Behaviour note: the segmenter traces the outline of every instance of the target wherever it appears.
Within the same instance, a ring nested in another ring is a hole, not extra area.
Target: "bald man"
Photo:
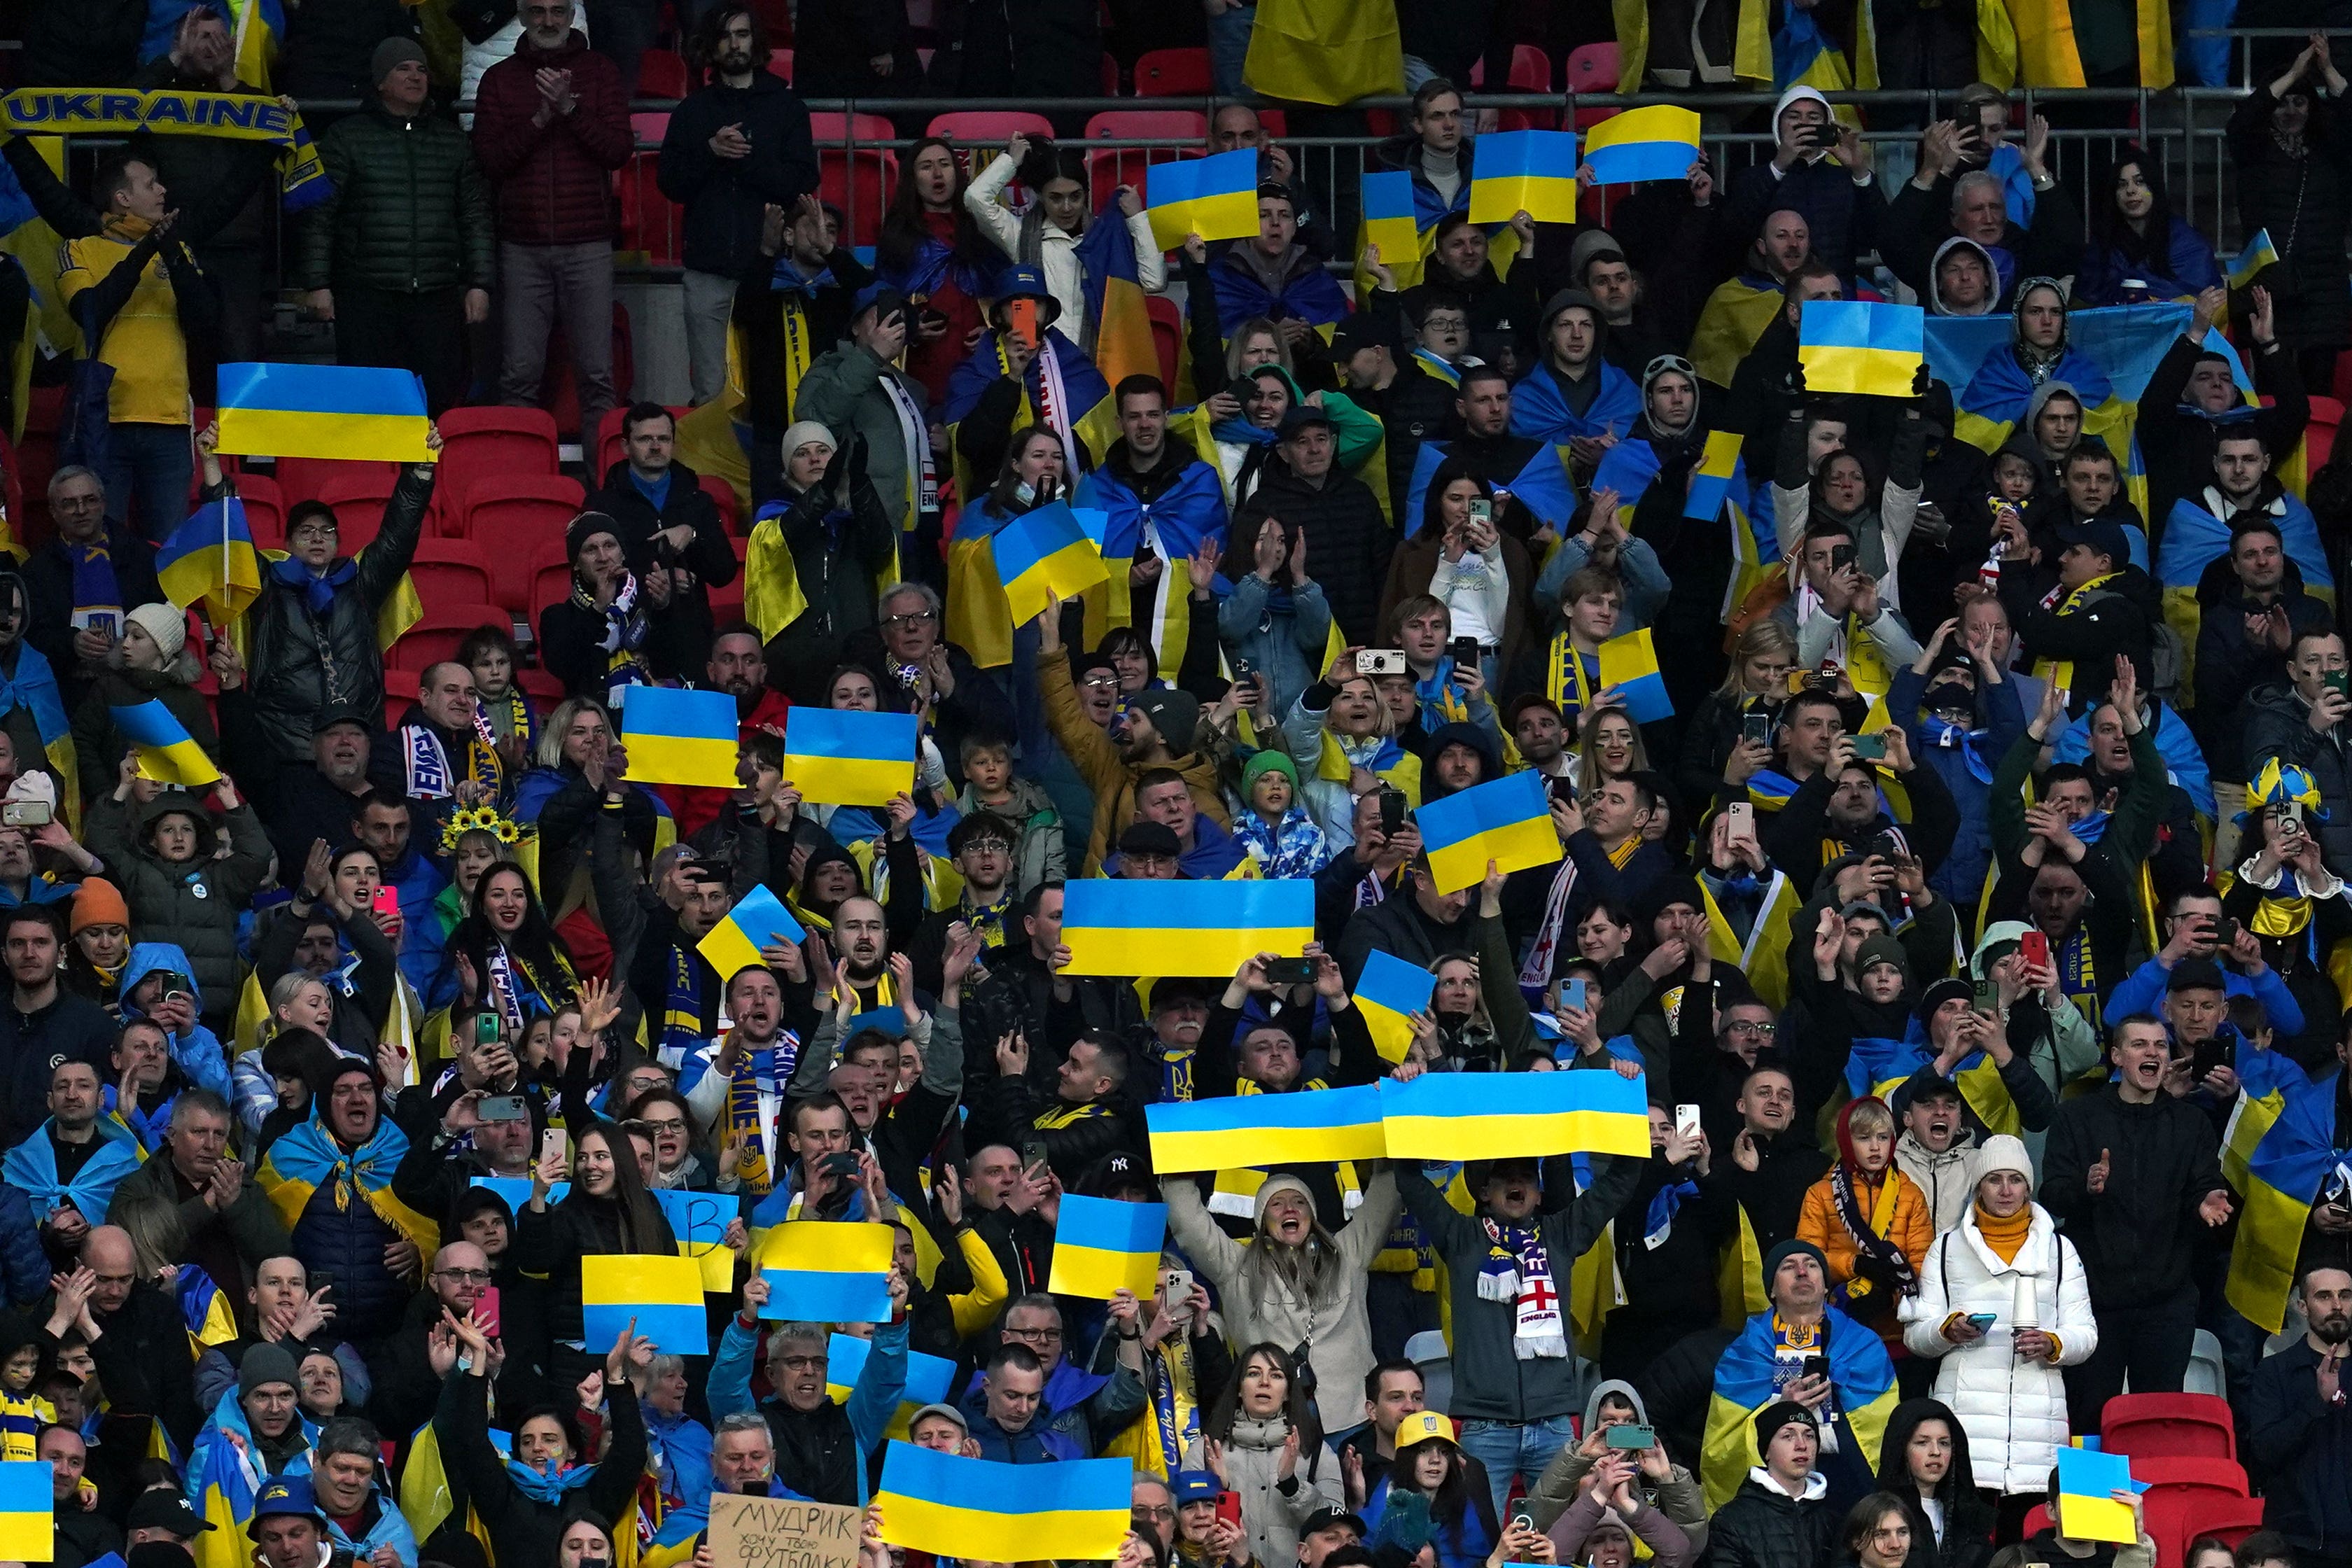
[[[378,760],[374,775],[381,791],[388,773],[396,774],[396,791],[427,805],[438,821],[439,803],[453,801],[468,806],[499,796],[503,777],[497,752],[478,741],[475,721],[478,705],[476,683],[468,666],[445,660],[428,667],[419,678],[419,695],[392,737],[391,755]]]
[[[537,1380],[527,1369],[541,1363],[541,1356],[526,1348],[543,1314],[534,1307],[540,1287],[509,1269],[496,1271],[480,1246],[463,1240],[446,1244],[431,1259],[424,1290],[411,1301],[392,1340],[385,1385],[378,1390],[378,1413],[390,1429],[413,1431],[431,1417],[443,1378],[457,1352],[453,1342],[443,1355],[432,1338],[445,1310],[460,1319],[482,1307],[482,1293],[495,1284],[499,1287],[499,1335],[509,1353],[496,1391],[501,1408],[521,1409],[543,1396],[529,1385]]]
[[[235,1385],[245,1352],[257,1343],[278,1343],[299,1361],[314,1349],[334,1357],[341,1370],[347,1400],[354,1406],[365,1405],[373,1387],[367,1366],[359,1351],[334,1331],[337,1311],[331,1285],[314,1294],[309,1289],[306,1265],[289,1253],[264,1258],[256,1268],[255,1283],[247,1290],[247,1308],[238,1314],[238,1338],[206,1349],[198,1358],[195,1372],[198,1408],[211,1411],[222,1392]]]
[[[202,1415],[194,1393],[194,1362],[187,1332],[175,1299],[153,1281],[138,1278],[136,1255],[129,1232],[113,1225],[90,1228],[80,1250],[79,1265],[57,1295],[55,1308],[36,1336],[45,1352],[55,1357],[62,1336],[78,1328],[87,1342],[113,1414],[157,1416],[184,1453],[193,1442]],[[101,1455],[118,1454],[131,1465],[145,1451],[142,1442],[100,1444]]]

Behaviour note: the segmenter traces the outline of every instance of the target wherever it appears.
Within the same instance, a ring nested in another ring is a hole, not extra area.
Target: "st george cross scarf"
[[[1489,1218],[1481,1222],[1491,1245],[1488,1258],[1480,1269],[1476,1289],[1483,1300],[1514,1302],[1516,1316],[1513,1348],[1516,1360],[1567,1356],[1568,1348],[1559,1295],[1539,1229],[1505,1226]]]

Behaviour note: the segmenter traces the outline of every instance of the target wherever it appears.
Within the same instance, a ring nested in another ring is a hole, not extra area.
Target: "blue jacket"
[[[2224,969],[2225,996],[2251,996],[2263,1005],[2272,1028],[2285,1037],[2299,1034],[2305,1029],[2305,1014],[2275,971],[2266,966],[2261,975],[2251,977]],[[2159,958],[2151,958],[2115,988],[2101,1011],[2110,1019],[2142,1014],[2158,1017],[2170,967]]]
[[[2205,289],[2221,285],[2224,279],[2211,244],[2195,227],[2176,216],[2171,219],[2162,255],[2144,260],[2129,260],[2117,247],[2088,245],[2074,285],[2074,299],[2095,307],[2170,301],[2197,295]]]
[[[377,1521],[360,1541],[353,1541],[335,1520],[329,1519],[328,1540],[333,1548],[352,1552],[357,1563],[365,1563],[378,1547],[390,1545],[404,1568],[416,1568],[420,1552],[414,1533],[396,1500],[377,1484],[371,1496],[379,1511]]]
[[[384,868],[385,881],[398,891],[404,924],[398,962],[402,974],[415,988],[427,1014],[451,1005],[457,997],[456,971],[440,933],[433,902],[449,884],[449,879],[433,860],[416,850],[413,842],[404,864]]]
[[[1253,573],[1244,575],[1217,606],[1217,630],[1229,660],[1250,659],[1266,682],[1273,711],[1283,712],[1323,673],[1332,616],[1321,584],[1311,580],[1286,592],[1286,605],[1276,605],[1271,585]]]
[[[868,1459],[884,1440],[905,1389],[910,1321],[877,1326],[866,1360],[844,1411],[856,1451],[853,1466],[856,1505],[863,1507],[868,1497]],[[781,1420],[788,1428],[801,1425],[781,1400],[755,1403],[750,1384],[756,1335],[742,1327],[740,1314],[730,1314],[717,1356],[713,1359],[707,1386],[709,1410],[713,1424],[738,1411],[760,1408],[775,1429]],[[793,1473],[797,1480],[811,1456],[789,1431],[777,1433],[777,1474]]]
[[[186,1032],[169,1036],[170,1058],[190,1082],[228,1098],[233,1089],[225,1049],[215,1033],[198,1022]],[[187,954],[179,945],[163,942],[139,942],[131,947],[119,988],[121,1016],[125,1022],[144,1016],[126,999],[146,976],[160,970],[186,975],[199,1018],[204,1011],[204,996]]]
[[[27,1308],[43,1298],[49,1286],[49,1267],[39,1240],[37,1219],[26,1194],[13,1185],[0,1184],[0,1279],[4,1279],[6,1300],[19,1308]]]
[[[1894,675],[1887,696],[1888,712],[1906,726],[1914,756],[1933,768],[1953,798],[1958,811],[1958,825],[1950,851],[1929,880],[1932,889],[1960,905],[1973,904],[1983,892],[1992,854],[1989,823],[1990,774],[2023,731],[2026,721],[2018,686],[2006,671],[2000,685],[1979,692],[1977,710],[1987,733],[1971,743],[1989,777],[1978,780],[1962,748],[1923,743],[1916,723],[1927,680],[1906,665]]]

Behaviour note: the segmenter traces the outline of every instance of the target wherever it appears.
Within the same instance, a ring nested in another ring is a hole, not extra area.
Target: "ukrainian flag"
[[[1152,1167],[1161,1174],[1224,1170],[1267,1163],[1317,1163],[1381,1158],[1387,1151],[1377,1085],[1154,1103],[1145,1108]]]
[[[1700,462],[1693,469],[1690,488],[1682,514],[1686,520],[1711,521],[1719,515],[1725,502],[1745,488],[1741,453],[1744,440],[1739,432],[1729,430],[1710,430]]]
[[[2148,1484],[2132,1479],[2127,1455],[2067,1445],[2055,1451],[2058,1482],[2057,1527],[2068,1539],[2130,1544],[2137,1540],[2137,1523],[2132,1508],[2113,1499],[2116,1491],[2146,1491]]]
[[[2306,1222],[2323,1181],[2336,1165],[2334,1115],[2340,1071],[2305,1088],[2281,1089],[2269,1086],[2261,1098],[2281,1106],[2247,1160],[2241,1194],[2243,1204],[2225,1287],[2225,1299],[2250,1321],[2274,1333],[2280,1329]],[[2240,1051],[2242,1062],[2279,1053]],[[2247,1088],[2250,1102],[2259,1091]]]
[[[1089,225],[1075,250],[1083,271],[1086,314],[1083,346],[1107,381],[1114,387],[1129,374],[1159,374],[1159,363],[1132,236],[1124,220],[1114,216]]]
[[[798,944],[805,938],[805,931],[786,907],[763,885],[755,885],[698,944],[698,952],[724,984],[743,969],[763,963],[759,951],[764,946]]]
[[[957,1365],[953,1361],[909,1349],[905,1385],[898,1407],[885,1436],[905,1442],[913,1415],[925,1405],[950,1402]],[[871,1341],[861,1336],[835,1332],[829,1338],[827,1365],[827,1394],[835,1405],[847,1405],[870,1353]]]
[[[1673,717],[1674,710],[1658,666],[1651,629],[1643,628],[1602,642],[1598,651],[1600,681],[1602,688],[1620,687],[1622,703],[1637,723],[1645,724]]]
[[[641,685],[631,689],[621,714],[631,781],[638,783],[732,789],[738,787],[739,721],[735,699],[727,693]]]
[[[260,593],[260,563],[241,500],[233,494],[202,507],[184,521],[156,552],[155,570],[159,583],[170,602],[184,610],[205,605],[215,626],[225,626],[237,618]]]
[[[877,806],[912,791],[921,721],[917,714],[864,712],[795,706],[787,717],[782,775],[810,802]]]
[[[288,1130],[272,1143],[256,1178],[289,1232],[299,1224],[308,1205],[322,1187],[330,1191],[340,1209],[355,1196],[368,1205],[385,1224],[411,1241],[428,1258],[440,1244],[438,1225],[406,1206],[391,1190],[392,1175],[410,1148],[406,1136],[388,1114],[380,1118],[375,1134],[357,1150],[347,1151],[323,1129],[319,1104],[310,1120]]]
[[[175,1295],[195,1355],[200,1356],[206,1347],[229,1343],[240,1337],[233,1305],[203,1268],[183,1264],[174,1280]]]
[[[1701,1477],[1710,1511],[1728,1501],[1750,1468],[1760,1463],[1752,1418],[1764,1407],[1781,1397],[1781,1388],[1798,1374],[1798,1363],[1778,1358],[1774,1312],[1764,1310],[1753,1316],[1718,1360],[1702,1449]],[[1827,1341],[1816,1352],[1827,1354],[1836,1392],[1834,1422],[1842,1453],[1856,1456],[1870,1473],[1876,1473],[1887,1418],[1897,1400],[1894,1366],[1879,1336],[1833,1307],[1824,1310],[1822,1332]]]
[[[54,1560],[53,1468],[47,1461],[0,1461],[0,1552],[9,1560],[29,1563],[47,1563]]]
[[[1585,159],[1599,184],[1605,185],[1684,179],[1700,155],[1700,117],[1695,110],[1669,106],[1651,106],[1617,113],[1586,129]]]
[[[1305,879],[1184,881],[1087,879],[1069,882],[1065,896],[1062,940],[1073,956],[1064,972],[1070,975],[1229,976],[1251,957],[1263,952],[1298,957],[1314,936],[1314,886]]]
[[[1365,257],[1368,247],[1378,246],[1381,263],[1391,270],[1400,291],[1422,281],[1424,258],[1410,172],[1364,173],[1360,182],[1361,216],[1356,272],[1357,299],[1365,300],[1374,286]]]
[[[1353,988],[1352,996],[1381,1056],[1392,1064],[1404,1061],[1412,1036],[1409,1015],[1428,1009],[1435,976],[1425,967],[1413,964],[1376,948],[1368,952],[1365,965]]]
[[[1517,213],[1526,210],[1536,222],[1570,224],[1577,222],[1577,138],[1572,132],[1530,130],[1487,134],[1477,139],[1468,216],[1475,223],[1507,223]]]
[[[2231,289],[2242,289],[2251,284],[2261,271],[2280,259],[2265,227],[2256,233],[2242,253],[2228,264],[2227,279]]]
[[[704,1292],[724,1294],[733,1290],[735,1255],[721,1239],[739,1208],[735,1196],[685,1189],[655,1189],[650,1192],[670,1226],[680,1257],[695,1262]]]
[[[1549,801],[1542,779],[1533,772],[1522,772],[1492,781],[1421,806],[1415,816],[1438,891],[1451,892],[1484,880],[1490,859],[1505,872],[1557,862],[1563,852],[1549,815]]]
[[[990,538],[990,549],[1014,626],[1034,620],[1057,599],[1075,598],[1107,583],[1108,574],[1103,555],[1068,505],[1058,501],[1041,506],[1011,520]]]
[[[1846,1070],[1846,1084],[1853,1097],[1876,1096],[1891,1104],[1893,1096],[1920,1067],[1933,1064],[1936,1053],[1923,1041],[1899,1041],[1883,1037],[1855,1037]],[[2016,1108],[1989,1053],[1979,1049],[1960,1059],[1948,1076],[1954,1081],[1969,1110],[1990,1132],[2019,1135],[2022,1130]]]
[[[632,1254],[613,1256],[590,1255],[581,1258],[583,1342],[589,1347],[608,1346],[635,1321],[635,1334],[651,1339],[660,1353],[706,1356],[709,1352],[700,1264],[685,1258]]]
[[[426,463],[436,459],[425,442],[431,427],[421,381],[411,372],[374,367],[261,363],[221,364],[218,373],[219,452],[228,454]]]
[[[1336,107],[1378,94],[1400,94],[1405,91],[1401,33],[1393,5],[1364,5],[1361,0],[1258,0],[1244,68],[1244,85],[1269,99]]]
[[[892,1266],[894,1236],[891,1226],[877,1224],[791,1220],[764,1229],[752,1258],[770,1286],[770,1300],[761,1315],[766,1319],[880,1322],[889,1319],[888,1275]]]
[[[271,80],[271,68],[288,26],[281,0],[226,0],[234,16],[236,77],[243,82],[267,93]]]
[[[888,1447],[877,1497],[885,1542],[958,1559],[1013,1563],[1054,1559],[1106,1560],[1116,1556],[1130,1528],[1129,1495],[1133,1466],[1129,1459],[1080,1460],[1020,1466],[968,1458],[893,1441]]]
[[[1645,1080],[1623,1079],[1614,1071],[1572,1070],[1536,1073],[1424,1074],[1406,1083],[1386,1079],[1377,1084],[1390,1158],[1434,1160],[1486,1159],[1586,1152],[1648,1158],[1650,1148]]]
[[[1054,1294],[1108,1300],[1118,1289],[1126,1289],[1148,1303],[1153,1289],[1162,1246],[1167,1235],[1165,1205],[1087,1197],[1071,1193],[1062,1199],[1056,1222],[1048,1290]]]
[[[1223,154],[1150,164],[1146,173],[1147,215],[1154,239],[1163,251],[1181,249],[1195,233],[1205,241],[1254,238],[1260,232],[1256,194],[1259,153],[1255,148],[1243,148]]]
[[[141,776],[161,783],[198,789],[217,783],[222,775],[205,752],[160,700],[153,699],[133,705],[109,708],[114,722],[137,751]]]
[[[1916,372],[1924,362],[1924,310],[1919,307],[1864,301],[1809,300],[1801,310],[1799,354],[1808,393],[1860,395],[1910,398]]]

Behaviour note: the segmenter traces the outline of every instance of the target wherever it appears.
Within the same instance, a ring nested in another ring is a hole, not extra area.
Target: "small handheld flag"
[[[2057,1533],[2072,1540],[2130,1543],[2138,1538],[2133,1509],[2115,1500],[2113,1494],[2119,1491],[2146,1491],[2148,1484],[2131,1479],[2128,1456],[2066,1446],[2055,1449],[2058,1473]]]
[[[1126,1458],[1016,1465],[960,1457],[895,1441],[888,1446],[877,1495],[885,1542],[958,1559],[1013,1563],[1055,1559],[1105,1560],[1116,1557],[1131,1524],[1129,1496],[1134,1466]]]
[[[1738,487],[1735,481],[1740,471],[1740,457],[1744,437],[1735,430],[1710,430],[1701,460],[1693,469],[1690,487],[1682,514],[1684,518],[1711,522]]]
[[[921,720],[912,713],[877,713],[795,706],[787,717],[782,773],[807,802],[877,806],[913,789]]]
[[[907,1377],[898,1407],[885,1435],[907,1441],[912,1416],[925,1405],[949,1402],[957,1368],[955,1362],[918,1351],[907,1352]],[[826,1374],[828,1396],[836,1404],[845,1405],[853,1394],[871,1350],[870,1339],[835,1332],[829,1337]]]
[[[260,593],[260,568],[243,502],[232,494],[202,507],[183,521],[155,554],[155,570],[159,584],[172,603],[184,610],[205,605],[215,624],[225,626],[236,620]]]
[[[8,1562],[47,1563],[55,1561],[54,1469],[47,1460],[0,1462],[0,1552]]]
[[[197,789],[218,783],[222,774],[161,700],[152,699],[135,705],[109,709],[116,726],[131,742],[138,756],[140,775],[157,782]]]
[[[1255,237],[1260,228],[1257,206],[1258,152],[1251,147],[1212,156],[1150,164],[1146,173],[1147,216],[1155,242],[1163,251],[1180,249],[1194,233],[1206,241]]]
[[[587,1255],[582,1258],[583,1341],[593,1355],[608,1348],[634,1318],[636,1334],[651,1339],[660,1353],[707,1355],[709,1350],[700,1264],[684,1257]]]
[[[1700,156],[1701,117],[1694,110],[1664,105],[1628,110],[1585,129],[1585,159],[1598,184],[1604,185],[1683,179]]]
[[[1438,892],[1452,892],[1484,881],[1490,859],[1506,872],[1559,861],[1563,850],[1550,817],[1549,798],[1541,776],[1524,770],[1423,805],[1415,815]]]
[[[769,1300],[760,1312],[762,1319],[883,1322],[892,1315],[887,1281],[893,1256],[893,1232],[890,1226],[867,1223],[791,1221],[766,1229],[753,1258],[770,1288]]]
[[[1477,1158],[1540,1157],[1569,1152],[1647,1157],[1651,1147],[1644,1081],[1622,1078],[1615,1071],[1580,1070],[1529,1073],[1425,1074],[1406,1083],[1385,1079],[1378,1085],[1391,1158],[1454,1160]]]
[[[1532,130],[1493,133],[1476,139],[1469,215],[1473,223],[1507,223],[1524,210],[1538,223],[1575,223],[1578,194],[1576,137],[1572,132]]]
[[[1386,1150],[1376,1085],[1219,1098],[1195,1101],[1154,1103],[1145,1108],[1153,1169],[1162,1174],[1223,1170],[1272,1162],[1319,1162],[1379,1158]]]
[[[1401,289],[1419,281],[1422,266],[1420,239],[1411,174],[1406,172],[1365,173],[1361,177],[1361,247],[1378,246],[1381,262],[1393,274]]]
[[[1412,1036],[1409,1015],[1427,1010],[1435,980],[1431,971],[1375,948],[1368,952],[1365,964],[1352,993],[1353,1005],[1360,1011],[1379,1053],[1391,1064],[1404,1061]]]
[[[1167,1230],[1165,1205],[1086,1197],[1074,1194],[1065,1195],[1058,1213],[1048,1289],[1052,1293],[1106,1300],[1123,1288],[1149,1303]]]
[[[1804,302],[1801,311],[1799,352],[1807,393],[1862,395],[1906,398],[1912,396],[1915,376],[1924,362],[1924,310],[1920,307],[1858,301],[1816,300]]]
[[[2265,228],[2257,231],[2242,253],[2229,263],[2227,274],[2228,284],[2233,289],[2242,289],[2250,285],[2263,269],[2279,260],[2279,257]]]
[[[217,375],[219,452],[229,454],[427,463],[436,459],[426,442],[431,427],[422,383],[415,374],[396,369],[340,365],[248,363],[220,365]]]
[[[1230,976],[1246,960],[1263,952],[1296,958],[1314,937],[1314,889],[1311,882],[1301,879],[1180,881],[1087,879],[1070,882],[1065,891],[1063,942],[1073,956],[1063,973],[1073,975]]]
[[[739,727],[735,699],[726,692],[693,690],[641,685],[632,689],[621,714],[631,779],[635,782],[698,787],[736,788],[740,783],[735,772],[739,743]]]
[[[1055,599],[1075,597],[1107,582],[1109,574],[1099,547],[1067,505],[1056,500],[1013,519],[990,538],[990,546],[1014,625],[1025,624],[1048,609]]]
[[[698,951],[724,984],[743,969],[764,963],[760,949],[773,945],[794,945],[804,940],[805,931],[784,905],[763,885],[755,885],[698,944]]]
[[[1643,628],[1601,642],[1599,650],[1599,678],[1602,688],[1618,687],[1622,703],[1637,724],[1649,724],[1673,716],[1674,710],[1660,671],[1650,628]]]

